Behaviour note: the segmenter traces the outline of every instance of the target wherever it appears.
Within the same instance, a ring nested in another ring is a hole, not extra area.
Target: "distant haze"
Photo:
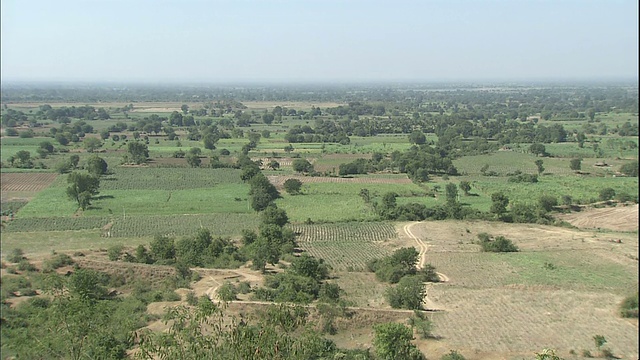
[[[638,0],[408,0],[381,1],[371,0],[99,0],[1,0],[1,81],[89,81],[170,83],[175,82],[219,83],[224,82],[359,82],[396,81],[573,80],[638,79]]]

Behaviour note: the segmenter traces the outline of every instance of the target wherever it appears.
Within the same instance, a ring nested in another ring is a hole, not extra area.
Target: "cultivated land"
[[[453,135],[439,129],[463,125],[429,120],[441,115],[455,117],[469,109],[461,101],[455,110],[443,101],[426,102],[414,109],[397,99],[385,101],[385,115],[369,113],[358,108],[348,115],[329,109],[358,107],[357,103],[341,101],[241,101],[246,108],[211,105],[208,109],[220,109],[217,116],[194,114],[196,124],[210,120],[231,136],[217,140],[214,150],[205,149],[202,141],[190,136],[196,126],[174,126],[177,139],[170,140],[166,132],[128,128],[112,132],[93,155],[85,150],[83,140],[62,145],[51,135],[51,128],[60,128],[60,122],[38,117],[39,126],[15,125],[18,131],[34,130],[33,137],[7,136],[5,122],[8,109],[24,112],[31,120],[45,103],[55,108],[87,105],[107,109],[111,120],[85,120],[95,131],[84,136],[99,138],[100,132],[122,122],[129,126],[154,115],[168,119],[184,105],[193,110],[204,109],[204,102],[134,102],[132,111],[120,111],[131,102],[60,103],[56,102],[4,102],[1,170],[3,280],[29,273],[8,274],[17,267],[6,259],[16,249],[22,249],[26,258],[40,269],[54,252],[69,254],[78,264],[133,280],[144,279],[156,284],[175,275],[175,267],[109,261],[106,250],[121,244],[132,255],[138,245],[148,246],[156,235],[180,239],[204,228],[241,246],[242,229],[258,230],[262,216],[252,209],[251,185],[241,179],[243,169],[209,167],[212,163],[233,164],[240,158],[252,132],[263,135],[246,154],[259,162],[268,180],[281,192],[275,204],[286,212],[297,241],[297,251],[321,258],[333,269],[329,281],[341,286],[353,317],[335,319],[336,334],[326,335],[341,348],[372,348],[373,325],[384,322],[406,322],[412,311],[391,308],[384,294],[391,285],[378,281],[375,274],[367,271],[367,264],[402,247],[413,246],[421,253],[418,265],[433,264],[442,282],[426,284],[424,306],[435,326],[432,338],[413,341],[428,358],[437,358],[456,348],[468,359],[527,359],[544,348],[554,348],[562,358],[579,358],[585,348],[596,354],[592,337],[603,334],[615,355],[626,360],[638,358],[638,320],[619,317],[618,306],[626,296],[638,292],[638,177],[623,175],[620,168],[637,160],[638,137],[619,130],[639,125],[637,111],[598,111],[591,122],[584,108],[575,119],[563,112],[534,126],[563,126],[569,133],[565,142],[545,142],[547,155],[531,153],[532,142],[514,141],[498,145],[495,134],[486,137],[491,150],[466,149],[463,145],[477,140],[465,128],[462,142],[438,149],[463,149],[452,160],[458,175],[432,171],[427,181],[413,181],[404,164],[393,163],[410,147],[409,134],[417,129],[426,131],[425,142],[434,146]],[[251,268],[251,261],[232,269],[194,268],[201,276],[186,289],[175,289],[179,299],[150,302],[146,311],[160,317],[168,306],[185,303],[189,291],[215,299],[226,281],[236,285],[246,282],[253,288],[264,286],[265,274]],[[80,171],[94,154],[107,161],[109,172],[101,177],[99,192],[84,211],[67,196],[68,174],[56,171],[57,165],[78,154]],[[290,142],[286,137],[293,127],[309,125],[319,134],[322,121],[346,124],[364,120],[397,127],[373,136],[362,136],[355,127],[348,143],[312,141]],[[407,218],[384,218],[385,195],[393,191],[396,205],[422,204],[428,209],[447,208],[452,201],[447,195],[447,184],[458,186],[455,201],[465,211],[487,214],[463,219],[411,221]],[[539,223],[506,223],[490,212],[495,192],[506,193],[510,201],[507,210],[520,205],[530,206]],[[149,161],[140,165],[122,164],[135,131],[148,138]],[[513,253],[483,253],[477,239],[480,233],[509,238],[521,251]],[[255,314],[272,303],[253,299],[250,294],[241,294],[228,306],[229,315]],[[370,161],[380,153],[387,165],[364,174],[337,175],[342,165],[361,159]],[[277,121],[266,125],[262,115],[277,112],[277,108],[311,112],[321,108],[320,114],[309,117],[285,114]],[[200,148],[201,166],[193,167],[176,152],[188,153],[194,147]],[[549,212],[540,216],[539,197],[552,196],[558,201]],[[289,256],[266,268],[268,274],[283,272],[293,258]],[[303,184],[298,194],[288,194],[283,186],[287,179],[297,179]],[[295,160],[307,159],[317,173],[295,171]],[[144,326],[155,331],[167,330],[167,326],[153,315]],[[42,141],[50,141],[57,150],[43,157],[37,155]],[[16,156],[29,150],[33,167],[20,166]],[[494,120],[469,119],[468,123],[486,130]],[[31,297],[13,295],[6,300],[14,308]],[[512,179],[521,174],[537,175],[537,182],[517,182]],[[602,189],[613,188],[614,199],[601,199]],[[580,171],[569,167],[574,158],[582,158]],[[577,133],[587,131],[585,143],[578,144]],[[471,186],[467,195],[458,187],[465,181]],[[542,159],[544,170],[540,171],[534,161]],[[72,265],[58,269],[59,273],[73,270]],[[280,165],[274,169],[267,167],[272,160]],[[128,294],[134,291],[125,287],[117,291]],[[511,121],[523,123],[519,116]]]

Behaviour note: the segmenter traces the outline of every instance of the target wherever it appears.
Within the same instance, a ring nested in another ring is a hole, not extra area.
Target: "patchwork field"
[[[580,354],[584,348],[595,354],[592,337],[596,334],[603,334],[616,355],[626,359],[638,358],[638,321],[620,318],[617,309],[624,296],[638,291],[638,234],[608,232],[604,233],[536,225],[500,224],[481,222],[420,222],[411,226],[411,232],[427,243],[426,260],[447,277],[447,282],[432,285],[428,289],[429,303],[444,311],[433,314],[432,319],[436,325],[435,335],[440,340],[422,344],[425,349],[445,351],[449,348],[460,349],[463,354],[475,354],[477,359],[516,359],[545,347],[557,349],[560,355],[569,357],[571,349]],[[482,253],[474,242],[480,232],[504,236],[512,240],[522,251],[517,253]]]

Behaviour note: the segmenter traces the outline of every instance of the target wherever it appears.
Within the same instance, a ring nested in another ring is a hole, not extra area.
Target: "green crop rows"
[[[103,178],[101,182],[101,190],[127,190],[142,189],[165,190],[178,190],[208,188],[220,184],[238,184],[243,182],[240,178],[241,171],[234,169],[179,168],[124,168],[120,167],[115,170],[114,174]]]
[[[214,236],[230,236],[239,235],[243,228],[256,228],[259,222],[258,216],[253,214],[229,214],[174,215],[128,216],[124,218],[97,217],[81,217],[77,218],[67,217],[29,218],[18,218],[10,222],[6,228],[7,232],[56,231],[83,230],[95,229],[106,234],[108,228],[111,237],[140,237],[154,235],[182,236],[192,234],[202,227],[209,229]]]
[[[308,225],[293,225],[292,229],[298,234],[297,239],[299,246],[311,255],[323,259],[336,270],[363,270],[369,260],[382,257],[390,253],[390,249],[379,243],[397,236],[394,226],[387,223],[362,223],[354,222],[350,223]]]

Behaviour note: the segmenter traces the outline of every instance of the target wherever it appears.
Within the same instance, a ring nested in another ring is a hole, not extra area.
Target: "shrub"
[[[302,186],[302,182],[300,180],[296,179],[287,179],[284,183],[284,188],[286,192],[293,195],[294,194],[299,194]]]
[[[19,248],[15,248],[17,249],[13,249],[10,254],[7,258],[7,261],[14,263],[18,263],[22,260],[25,259],[23,250]]]
[[[450,353],[448,354],[443,355],[441,358],[441,360],[466,360],[466,359],[463,355],[459,353],[455,350],[450,350]]]
[[[519,250],[517,246],[509,239],[502,236],[497,236],[494,240],[482,241],[481,242],[482,251],[487,252],[518,252]]]
[[[75,263],[73,259],[69,255],[63,254],[57,254],[43,263],[43,272],[49,272],[64,266],[71,265]]]
[[[639,299],[637,291],[634,295],[627,296],[620,304],[620,316],[627,318],[638,318],[639,314],[638,312],[639,306]]]
[[[414,327],[422,339],[427,339],[433,337],[432,331],[434,327],[433,322],[427,318],[423,312],[418,311],[414,311],[414,316],[408,319],[408,323],[413,329]]]
[[[17,268],[20,271],[36,271],[36,267],[26,259],[23,259],[18,263]]]
[[[230,301],[237,300],[237,291],[234,285],[228,282],[226,282],[218,288],[217,294],[221,301]]]
[[[636,160],[625,164],[620,167],[619,171],[627,176],[638,177],[638,172],[639,168],[638,161]]]
[[[117,261],[121,258],[122,252],[124,248],[123,246],[118,244],[119,245],[114,245],[108,248],[107,253],[108,257],[110,261]]]
[[[605,189],[601,189],[599,193],[599,200],[604,201],[610,200],[613,199],[616,194],[615,190],[611,188],[603,188]]]
[[[197,305],[198,301],[198,299],[193,291],[189,291],[186,295],[186,300],[187,304],[193,306]]]
[[[412,310],[418,310],[422,308],[422,304],[425,294],[425,289],[422,280],[419,276],[404,276],[395,287],[388,288],[385,294],[386,299],[393,308],[400,308]]]

